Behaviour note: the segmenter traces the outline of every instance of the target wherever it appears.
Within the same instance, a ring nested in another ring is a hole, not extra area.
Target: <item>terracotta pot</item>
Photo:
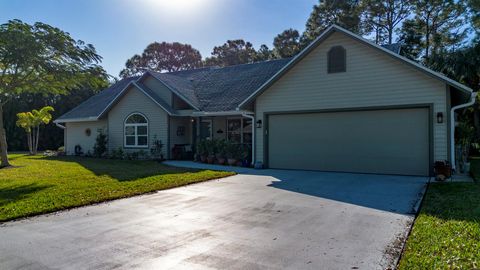
[[[207,158],[207,162],[210,164],[213,164],[215,160],[215,156],[211,155],[210,154]]]
[[[207,157],[205,155],[201,155],[200,157],[200,161],[203,163],[206,163],[207,161]]]
[[[232,166],[236,165],[237,161],[236,159],[232,158],[228,158],[228,160],[227,160],[229,165]]]

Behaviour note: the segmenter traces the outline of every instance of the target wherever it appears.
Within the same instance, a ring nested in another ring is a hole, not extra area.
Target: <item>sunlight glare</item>
[[[212,0],[145,0],[147,3],[146,7],[151,7],[149,8],[160,10],[167,13],[171,15],[175,14],[182,15],[197,13],[201,13],[210,6]]]

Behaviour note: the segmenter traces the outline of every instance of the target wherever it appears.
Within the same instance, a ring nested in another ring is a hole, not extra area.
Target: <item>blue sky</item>
[[[103,58],[102,64],[110,74],[116,76],[123,67],[126,60],[136,53],[141,53],[148,44],[154,41],[180,42],[190,44],[199,50],[204,58],[209,56],[213,47],[222,44],[228,39],[242,38],[253,43],[257,49],[262,43],[272,47],[273,37],[285,29],[292,27],[302,31],[313,6],[319,0],[81,0],[55,0],[0,0],[0,24],[12,19],[20,19],[29,23],[40,21],[50,24],[70,33],[76,39],[80,39],[95,46],[98,52]]]

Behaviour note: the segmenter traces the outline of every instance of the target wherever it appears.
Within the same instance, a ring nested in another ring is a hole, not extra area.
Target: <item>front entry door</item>
[[[206,139],[210,140],[213,138],[212,127],[212,120],[201,120],[200,125],[200,140],[204,140]]]

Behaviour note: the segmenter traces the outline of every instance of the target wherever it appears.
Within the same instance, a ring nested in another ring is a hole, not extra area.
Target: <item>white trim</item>
[[[233,115],[240,116],[244,114],[254,114],[251,112],[239,110],[235,110],[237,111],[228,111],[210,112],[205,112],[201,111],[197,112],[192,112],[191,116],[196,116],[194,117],[201,116],[231,116]]]
[[[98,119],[103,116],[104,113],[111,108],[112,105],[116,102],[119,97],[123,95],[123,92],[127,89],[133,84],[133,80],[132,80],[119,92],[111,102],[109,102],[105,108],[97,117],[97,119]]]
[[[345,29],[337,25],[333,25],[328,28],[319,36],[304,49],[294,57],[282,68],[266,82],[263,84],[243,101],[238,105],[237,109],[239,109],[254,98],[270,84],[281,77],[285,71],[292,67],[299,60],[308,54],[314,47],[318,46],[323,39],[333,31],[341,32],[357,40],[382,51],[395,58],[409,64],[435,78],[439,79],[452,86],[458,89],[466,92],[470,94],[474,91],[470,88],[453,80],[442,74],[434,71],[426,67],[400,55],[395,53],[372,42]]]
[[[55,123],[56,126],[62,129],[63,129],[67,128],[65,126],[58,123]]]
[[[148,148],[149,146],[149,121],[147,117],[142,113],[138,112],[133,112],[126,117],[124,121],[123,130],[124,144],[124,148]],[[143,117],[146,121],[146,123],[127,123],[128,119],[134,115],[139,115]],[[135,129],[135,135],[126,135],[126,127],[134,127]],[[138,135],[138,127],[146,127],[147,129],[147,133],[146,135]],[[139,145],[138,142],[138,136],[142,137],[146,137],[147,141],[146,145]],[[127,136],[136,138],[135,139],[135,144],[133,145],[127,145]]]
[[[58,123],[62,123],[77,122],[87,122],[96,121],[100,120],[96,117],[89,117],[85,118],[80,118],[62,119],[57,119],[52,122],[56,124]]]

